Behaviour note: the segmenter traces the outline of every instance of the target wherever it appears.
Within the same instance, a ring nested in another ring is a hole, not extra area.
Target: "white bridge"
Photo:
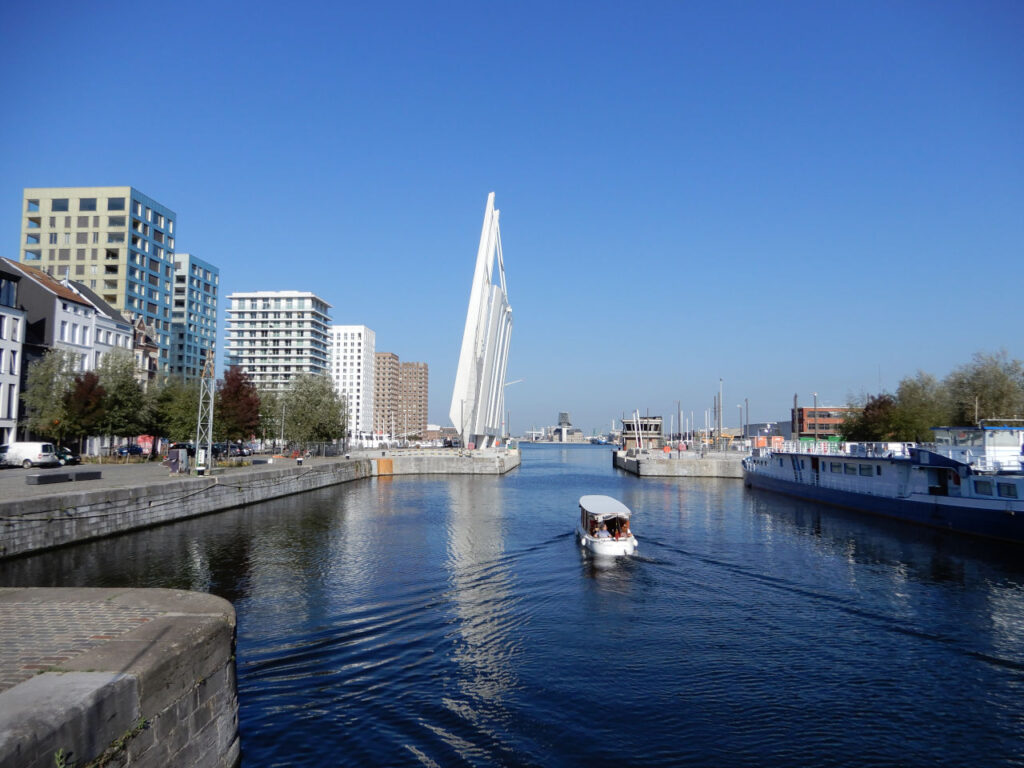
[[[499,225],[499,211],[494,208],[494,192],[488,196],[472,284],[463,339],[449,415],[453,425],[458,429],[464,446],[478,448],[490,447],[500,438],[504,403],[504,387],[512,322],[512,312],[508,302]],[[498,283],[494,282],[494,262],[497,261]]]

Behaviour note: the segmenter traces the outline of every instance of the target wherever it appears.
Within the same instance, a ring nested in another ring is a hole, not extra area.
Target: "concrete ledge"
[[[97,480],[102,479],[102,470],[91,470],[76,470],[73,472],[74,480],[76,481]]]
[[[340,460],[298,467],[275,465],[214,476],[174,478],[137,486],[64,491],[46,496],[0,501],[0,557],[7,557],[102,537],[251,504],[372,476],[376,473],[371,462]]]
[[[234,668],[235,615],[231,603],[211,595],[163,589],[129,590],[85,589],[0,589],[0,607],[6,628],[15,627],[27,638],[34,635],[32,626],[19,626],[19,614],[32,619],[30,608],[54,604],[68,607],[68,625],[90,614],[108,617],[123,611],[142,616],[137,627],[128,631],[111,626],[111,637],[0,693],[0,768],[52,768],[57,750],[62,750],[69,764],[84,765],[101,757],[114,763],[145,768],[180,764],[205,768],[230,768],[239,762],[237,699]]]
[[[718,453],[701,456],[697,453],[683,454],[683,457],[668,459],[654,454],[642,454],[631,456],[622,450],[613,452],[613,466],[641,477],[708,477],[742,479],[742,464],[743,454]]]
[[[35,473],[27,475],[25,479],[27,485],[40,485],[73,481],[71,473],[65,472],[50,472],[48,473]]]

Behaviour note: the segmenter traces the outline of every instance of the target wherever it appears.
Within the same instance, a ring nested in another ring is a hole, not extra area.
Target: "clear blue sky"
[[[446,423],[486,194],[496,191],[514,323],[510,360],[507,404],[514,432],[553,421],[563,409],[588,433],[635,408],[660,414],[709,408],[723,378],[726,425],[737,423],[737,403],[748,397],[753,421],[786,418],[794,394],[836,405],[924,369],[941,377],[980,350],[1024,357],[1024,3],[926,2],[362,3],[5,3],[0,10],[0,212],[1,253],[17,258],[22,187],[131,184],[178,213],[177,247],[221,266],[222,293],[266,289],[312,290],[331,302],[336,323],[365,323],[376,331],[378,349],[430,365],[430,421]]]

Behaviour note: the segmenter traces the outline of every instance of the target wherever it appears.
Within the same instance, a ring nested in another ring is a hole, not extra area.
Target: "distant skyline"
[[[486,196],[497,193],[513,327],[506,402],[513,432],[554,423],[562,410],[587,434],[636,409],[661,415],[709,409],[723,379],[725,424],[735,427],[739,405],[749,398],[751,422],[786,419],[796,392],[803,404],[845,404],[850,395],[890,390],[920,369],[941,377],[979,351],[1024,357],[1020,293],[1024,264],[1024,5],[1018,2],[829,3],[718,2],[443,4],[216,4],[5,4],[0,10],[0,93],[8,115],[0,131],[0,254],[17,260],[23,187],[129,184],[177,212],[177,248],[221,268],[219,358],[223,362],[225,297],[234,291],[310,290],[331,303],[334,324],[366,324],[376,332],[377,349],[430,365],[429,421],[446,425]]]

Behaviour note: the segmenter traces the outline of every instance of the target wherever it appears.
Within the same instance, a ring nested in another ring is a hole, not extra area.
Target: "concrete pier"
[[[129,765],[145,768],[179,765],[201,768],[230,768],[239,764],[238,709],[234,660],[235,616],[231,603],[212,595],[166,589],[0,588],[0,768],[51,768],[55,765]]]
[[[742,460],[747,455],[739,452],[708,452],[702,455],[699,451],[648,452],[632,450],[627,451],[621,450],[613,452],[613,466],[641,477],[713,477],[742,479]]]

